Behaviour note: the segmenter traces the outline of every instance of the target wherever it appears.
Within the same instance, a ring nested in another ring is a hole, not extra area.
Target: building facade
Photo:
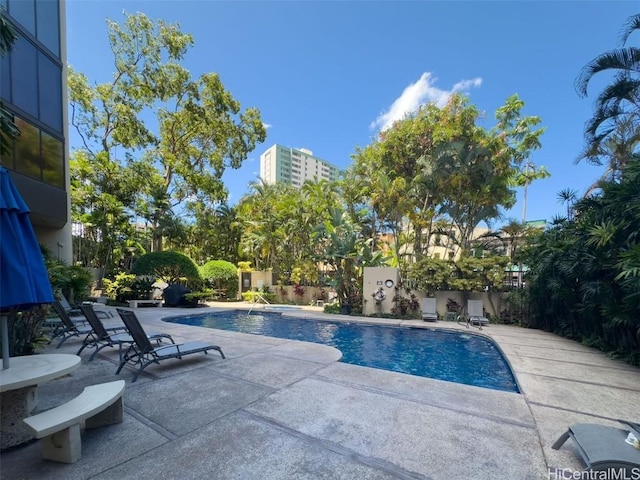
[[[312,152],[306,149],[298,149],[275,144],[263,153],[260,157],[260,177],[267,184],[286,183],[299,188],[307,181],[318,181],[322,179],[332,181],[337,180],[339,175],[339,168],[319,158],[314,156]]]
[[[10,52],[0,58],[0,97],[6,111],[13,115],[14,121],[20,130],[20,135],[12,141],[11,150],[0,158],[1,164],[9,170],[11,177],[31,211],[30,218],[39,241],[60,259],[70,263],[72,258],[69,167],[68,158],[68,131],[65,0],[0,0],[0,12],[18,36]]]

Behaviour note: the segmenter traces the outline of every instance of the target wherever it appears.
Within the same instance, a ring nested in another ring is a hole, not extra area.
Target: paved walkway
[[[549,448],[570,423],[593,422],[615,426],[617,417],[640,421],[640,370],[569,340],[545,332],[491,324],[480,332],[496,341],[511,364],[523,394],[508,393],[339,363],[340,352],[327,346],[161,322],[160,317],[213,310],[207,309],[188,310],[144,308],[135,310],[146,329],[170,333],[178,341],[201,339],[220,345],[228,358],[224,361],[216,354],[196,355],[151,366],[132,385],[133,371],[126,369],[116,377],[117,350],[104,349],[92,363],[86,363],[90,352],[83,353],[83,365],[71,375],[41,386],[39,408],[45,409],[74,397],[87,385],[123,378],[127,380],[124,423],[83,433],[83,458],[72,466],[42,460],[38,442],[1,454],[0,476],[3,480],[60,479],[248,479],[547,479],[549,469],[582,469],[581,461],[571,440],[558,452]],[[383,322],[466,330],[452,322]],[[80,342],[72,338],[59,351],[74,354]],[[306,317],[324,315],[313,309],[285,314]]]

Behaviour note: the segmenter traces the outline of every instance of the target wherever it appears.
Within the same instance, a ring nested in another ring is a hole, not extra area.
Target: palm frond
[[[640,14],[636,14],[629,17],[623,25],[620,35],[619,40],[620,44],[625,45],[629,37],[633,32],[640,29]]]
[[[635,47],[630,47],[626,48],[613,50],[604,53],[598,56],[585,65],[581,70],[574,83],[575,89],[581,97],[586,97],[588,85],[591,80],[597,73],[614,70],[619,72],[640,73],[640,49]]]

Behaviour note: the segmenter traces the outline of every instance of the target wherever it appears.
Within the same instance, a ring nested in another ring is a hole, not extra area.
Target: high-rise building
[[[39,241],[62,260],[70,263],[72,259],[68,149],[68,118],[67,109],[65,0],[0,0],[0,12],[18,36],[10,52],[0,58],[0,97],[5,109],[13,118],[20,131],[20,135],[12,141],[10,152],[0,158],[1,164],[9,170],[12,179],[31,211],[30,218]]]
[[[303,148],[297,149],[276,144],[271,147],[260,156],[260,177],[266,183],[274,184],[278,182],[287,183],[300,188],[306,180],[318,181],[323,179],[333,181],[338,179],[339,169],[335,166],[313,155],[311,151]]]

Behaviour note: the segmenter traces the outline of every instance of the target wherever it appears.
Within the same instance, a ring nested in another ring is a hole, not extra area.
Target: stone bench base
[[[86,430],[112,424],[123,422],[123,396],[125,384],[124,379],[119,381],[89,386],[78,396],[66,403],[23,420],[34,437],[42,440],[42,446],[43,458],[64,463],[76,463],[81,457],[81,445],[80,426],[84,420]]]
[[[155,307],[162,307],[162,300],[144,300],[138,299],[140,300],[130,300],[128,301],[130,309],[131,308],[138,308],[139,305],[151,305]]]

